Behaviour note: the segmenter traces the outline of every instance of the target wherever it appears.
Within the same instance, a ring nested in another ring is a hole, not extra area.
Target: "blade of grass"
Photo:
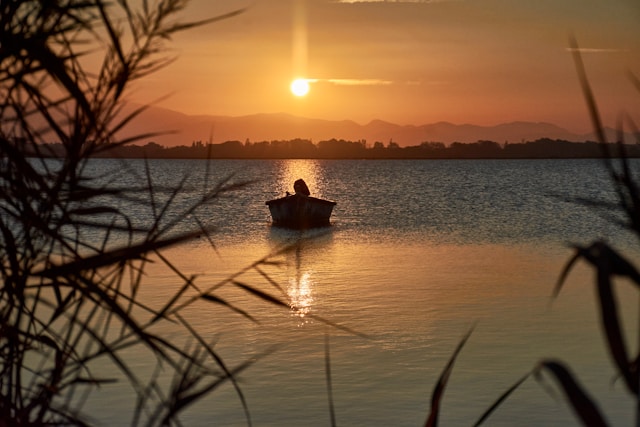
[[[527,379],[531,376],[531,372],[528,372],[506,391],[488,408],[474,425],[475,426],[479,426],[485,421],[486,421],[493,412],[496,409]]]
[[[560,362],[552,360],[543,360],[539,365],[537,371],[544,369],[550,372],[560,384],[574,411],[585,426],[592,427],[606,427],[607,425],[600,411],[594,402],[574,378],[573,374]]]
[[[459,343],[440,376],[432,393],[431,402],[430,413],[425,423],[425,427],[437,427],[440,408],[440,406],[448,380],[452,372],[454,364],[459,354],[474,329],[473,326],[462,339]]]
[[[336,427],[337,425],[334,405],[333,394],[332,379],[331,370],[330,349],[330,345],[329,334],[325,331],[325,372],[327,391],[328,401],[330,414],[331,426]]]
[[[255,323],[259,323],[259,321],[252,316],[247,312],[229,303],[223,299],[213,295],[206,294],[201,296],[201,298],[207,301],[213,302],[214,303],[219,304],[232,310],[240,314]]]

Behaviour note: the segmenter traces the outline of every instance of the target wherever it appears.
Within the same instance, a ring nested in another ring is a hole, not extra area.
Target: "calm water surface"
[[[544,357],[565,360],[596,399],[612,425],[631,425],[634,405],[616,378],[603,344],[593,292],[593,271],[579,263],[559,299],[550,304],[550,293],[565,262],[572,254],[566,243],[588,243],[597,238],[607,238],[636,260],[633,240],[593,210],[572,202],[576,197],[614,201],[614,195],[599,160],[474,161],[210,161],[155,160],[150,162],[159,200],[163,197],[162,187],[174,185],[187,172],[189,190],[178,195],[182,204],[199,195],[208,169],[213,179],[254,180],[252,185],[222,197],[202,220],[217,227],[214,250],[204,238],[170,251],[168,257],[186,272],[199,274],[198,283],[205,288],[299,237],[299,233],[270,227],[265,201],[292,190],[294,179],[304,178],[313,195],[337,201],[331,228],[306,233],[298,249],[277,257],[284,264],[264,269],[280,285],[296,309],[284,312],[230,288],[221,288],[218,294],[253,314],[261,323],[253,323],[239,315],[214,305],[196,305],[186,314],[206,339],[217,341],[216,348],[230,366],[257,357],[255,364],[241,375],[240,382],[255,426],[330,426],[325,370],[325,339],[329,342],[335,412],[338,425],[418,426],[425,422],[433,386],[459,340],[475,324],[474,332],[458,359],[442,404],[441,425],[471,425],[505,390]],[[490,426],[579,425],[559,393],[548,393],[553,381],[547,377],[542,385],[531,378],[487,421]],[[247,426],[238,393],[229,384],[192,408],[183,418],[185,425]],[[129,419],[127,408],[133,407],[132,398],[116,386],[105,386],[86,407],[107,425],[120,425]],[[168,272],[152,267],[144,291],[147,302],[159,305],[181,285]],[[137,179],[122,171],[143,169],[140,161],[98,160],[89,166],[97,172],[119,171],[107,176],[117,184],[135,185]],[[622,303],[630,330],[636,331],[638,297],[622,282]],[[259,274],[248,272],[240,279],[271,293],[278,294]],[[362,337],[321,322],[315,315],[368,336]],[[153,362],[133,355],[142,372]],[[144,222],[150,213],[143,210],[135,214]],[[185,218],[181,226],[192,227],[191,218]]]

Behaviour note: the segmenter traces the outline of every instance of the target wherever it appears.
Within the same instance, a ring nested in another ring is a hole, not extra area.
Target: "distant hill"
[[[272,114],[259,114],[236,117],[197,115],[192,116],[161,108],[151,107],[130,125],[122,136],[128,136],[135,133],[162,132],[173,132],[136,142],[140,144],[152,141],[167,147],[190,145],[195,141],[218,143],[235,140],[245,142],[248,138],[251,142],[278,140],[309,139],[315,142],[334,138],[353,141],[366,140],[369,145],[379,141],[386,145],[391,140],[402,146],[414,146],[426,141],[449,143],[456,142],[469,143],[481,140],[516,143],[544,138],[581,142],[595,139],[592,134],[576,134],[550,123],[518,122],[506,123],[493,126],[483,126],[442,122],[420,125],[400,125],[379,120],[362,125],[350,120],[336,121],[305,118],[282,113]],[[611,131],[612,138],[616,133]]]

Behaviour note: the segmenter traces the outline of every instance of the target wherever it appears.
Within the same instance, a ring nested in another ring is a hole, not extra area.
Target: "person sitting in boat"
[[[298,194],[308,196],[310,195],[310,191],[309,191],[308,187],[303,179],[299,179],[294,182],[294,189],[296,194]]]

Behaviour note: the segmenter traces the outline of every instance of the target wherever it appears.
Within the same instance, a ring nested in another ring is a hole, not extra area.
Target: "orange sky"
[[[242,15],[178,35],[171,46],[179,59],[167,68],[137,84],[132,99],[148,103],[166,95],[170,96],[157,105],[189,114],[242,115],[283,112],[306,117],[336,120],[349,119],[364,124],[373,119],[417,125],[442,121],[491,125],[513,121],[547,121],[579,132],[591,130],[568,45],[569,35],[573,32],[581,48],[590,79],[606,122],[613,126],[618,113],[640,111],[640,96],[627,77],[629,71],[640,73],[640,6],[636,0],[441,0],[424,1],[230,0],[222,2],[191,0],[184,19],[201,19],[248,6]],[[298,75],[312,80],[310,94],[299,99],[289,92],[290,81]]]

